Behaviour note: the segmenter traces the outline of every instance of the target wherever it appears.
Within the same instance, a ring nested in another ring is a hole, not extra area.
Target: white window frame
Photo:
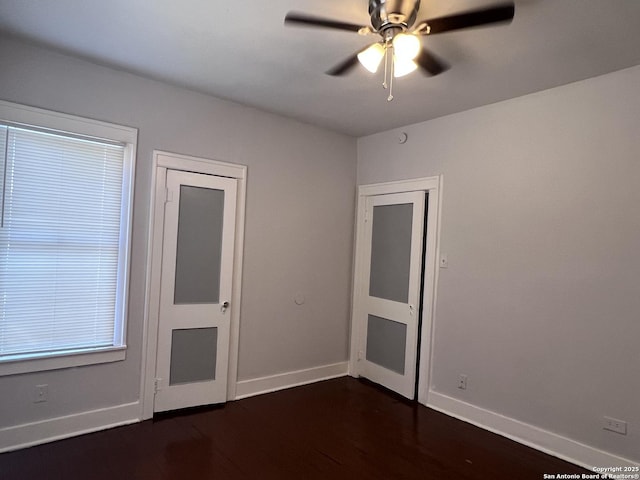
[[[13,103],[0,100],[0,121],[16,125],[50,130],[64,134],[85,136],[124,144],[123,185],[121,206],[122,210],[120,238],[120,252],[124,253],[119,257],[116,302],[116,330],[121,343],[112,347],[79,350],[70,352],[43,353],[34,355],[28,358],[20,358],[0,360],[0,376],[58,369],[86,365],[112,362],[124,360],[126,356],[126,336],[130,253],[130,242],[132,226],[133,192],[137,139],[138,133],[137,129],[61,113]]]

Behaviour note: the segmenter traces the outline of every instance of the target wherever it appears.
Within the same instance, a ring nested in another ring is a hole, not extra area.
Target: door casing
[[[236,395],[239,342],[239,325],[241,301],[242,270],[244,235],[246,195],[246,186],[247,166],[155,150],[153,154],[148,244],[146,276],[146,293],[143,338],[143,354],[141,384],[142,399],[140,416],[142,420],[152,418],[155,392],[155,374],[159,319],[162,248],[164,225],[164,205],[166,192],[165,181],[167,169],[233,178],[237,179],[236,217],[233,268],[233,279],[231,301],[229,360],[227,391],[227,400],[234,400]]]
[[[352,292],[351,338],[349,368],[349,375],[359,377],[359,347],[363,341],[364,330],[361,322],[365,317],[364,304],[369,280],[365,278],[369,259],[364,257],[368,249],[364,248],[365,236],[364,230],[367,198],[372,196],[417,191],[426,191],[429,196],[429,206],[425,223],[426,233],[425,267],[423,280],[425,285],[422,300],[422,319],[420,333],[418,376],[418,401],[427,406],[432,362],[432,334],[435,312],[436,294],[439,269],[437,259],[439,255],[439,228],[441,216],[441,204],[443,180],[442,175],[438,176],[358,186],[358,190],[353,283]]]

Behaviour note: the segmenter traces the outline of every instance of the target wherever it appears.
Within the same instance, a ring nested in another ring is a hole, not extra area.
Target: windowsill
[[[12,375],[68,368],[89,365],[121,361],[126,358],[126,344],[124,346],[85,350],[81,351],[63,352],[52,354],[48,353],[38,357],[22,358],[12,358],[0,360],[0,376]]]

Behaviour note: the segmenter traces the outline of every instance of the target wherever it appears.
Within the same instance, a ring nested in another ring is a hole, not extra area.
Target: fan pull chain
[[[387,99],[388,102],[392,101],[394,97],[393,96],[393,80],[395,72],[395,68],[393,44],[391,42],[387,49],[387,54],[390,49],[391,53],[388,56],[390,60],[389,61],[390,72],[389,79],[389,95]]]
[[[388,88],[388,84],[387,80],[388,76],[388,49],[389,45],[387,41],[384,46],[385,51],[384,56],[384,71],[383,88],[386,89]]]

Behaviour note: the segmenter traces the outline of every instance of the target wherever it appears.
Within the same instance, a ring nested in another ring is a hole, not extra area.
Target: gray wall
[[[139,395],[147,241],[152,149],[157,149],[248,165],[248,183],[243,295],[240,340],[239,376],[240,380],[346,361],[347,355],[356,145],[354,139],[243,106],[156,82],[0,37],[0,99],[139,128],[129,306],[127,358],[125,362],[0,378],[0,427],[137,401]],[[49,384],[49,402],[36,404],[31,401],[35,384]],[[294,297],[299,292],[306,295],[306,304],[295,306]]]
[[[448,254],[449,268],[440,272],[435,323],[432,390],[631,459],[640,461],[640,349],[638,345],[640,337],[640,134],[640,66],[623,71],[450,116],[358,139],[358,184],[444,174],[441,251]],[[630,422],[627,437],[601,430],[603,414]],[[457,390],[458,374],[468,374],[468,390]],[[408,133],[408,143],[399,146],[396,135],[402,130]]]

